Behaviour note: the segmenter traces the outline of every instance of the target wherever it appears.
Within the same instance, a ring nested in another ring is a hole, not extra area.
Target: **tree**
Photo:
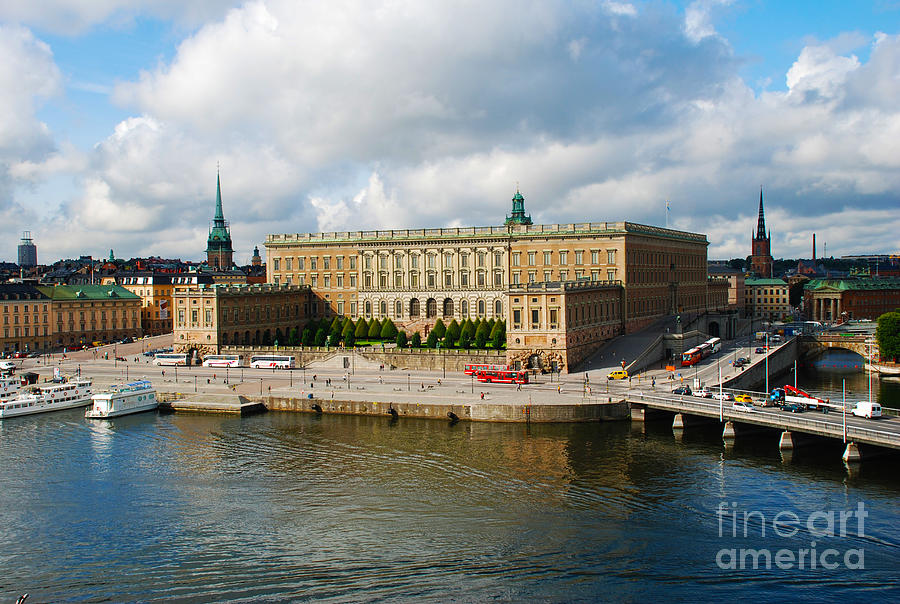
[[[494,330],[493,335],[492,333],[491,339],[492,347],[496,350],[501,350],[503,343],[503,333],[499,330]]]
[[[314,330],[308,326],[303,330],[301,339],[301,343],[305,346],[309,346],[313,345],[315,334]]]
[[[440,339],[444,337],[446,333],[446,327],[442,320],[438,318],[432,330],[432,332],[436,333],[436,337]]]
[[[355,335],[353,330],[348,329],[344,335],[344,343],[345,347],[350,348],[354,347],[356,339],[355,340]]]
[[[400,330],[397,334],[396,341],[397,348],[405,348],[407,345],[407,337],[405,331]]]
[[[298,343],[298,332],[296,327],[294,327],[290,330],[287,344],[290,346],[296,346]]]
[[[397,329],[393,322],[390,318],[385,318],[381,328],[380,336],[382,340],[393,340],[398,334]]]
[[[341,333],[342,337],[344,341],[346,346],[352,346],[352,344],[347,344],[348,340],[348,337],[353,337],[353,341],[355,342],[355,327],[352,322],[348,320],[345,323]]]
[[[336,315],[330,324],[329,329],[330,333],[340,333],[342,326],[342,319]]]
[[[315,337],[315,346],[325,346],[327,337],[326,329],[320,327],[317,331]]]
[[[368,334],[368,325],[364,318],[360,317],[357,322],[356,327],[354,331],[355,338],[358,340],[367,338]]]
[[[461,327],[454,317],[447,327],[447,332],[444,336],[452,335],[453,341],[457,341],[461,332]]]
[[[377,318],[372,318],[370,326],[369,324],[368,335],[367,333],[369,339],[379,339],[381,332],[381,325]]]
[[[500,331],[500,321],[497,321],[493,323],[489,336],[491,340],[493,340],[495,336],[496,333]]]
[[[464,330],[460,337],[458,346],[460,349],[467,350],[471,347],[471,340],[467,332]]]
[[[438,338],[436,334],[436,330],[432,329],[430,332],[426,341],[426,347],[432,349],[436,348],[437,342],[438,342]]]
[[[416,330],[411,337],[410,342],[410,347],[415,348],[419,348],[422,346],[421,337],[420,333]]]
[[[877,320],[876,340],[879,347],[880,358],[883,360],[890,360],[895,362],[900,356],[900,310],[882,314]]]
[[[456,338],[451,330],[449,328],[444,338],[443,343],[443,347],[449,349],[454,347],[456,343]]]
[[[478,327],[476,331],[475,340],[475,347],[481,349],[485,348],[485,345],[490,333],[486,322],[482,322]]]
[[[462,334],[466,335],[469,342],[475,337],[476,329],[473,323],[470,319],[467,319],[462,327]]]

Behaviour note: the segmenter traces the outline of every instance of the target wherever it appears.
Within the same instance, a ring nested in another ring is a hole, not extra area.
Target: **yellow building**
[[[45,352],[49,350],[52,340],[50,317],[51,311],[51,299],[32,285],[24,284],[0,284],[0,322],[0,351],[7,354],[18,352]]]
[[[138,338],[142,336],[141,321],[141,298],[122,287],[115,285],[59,285],[55,286],[40,286],[36,288],[51,300],[51,320],[52,347],[89,345],[94,342],[108,343],[127,337]]]
[[[781,279],[757,279],[749,278],[744,281],[746,294],[745,305],[747,315],[756,318],[760,318],[772,321],[786,319],[791,313],[791,307],[789,301],[789,285]]]

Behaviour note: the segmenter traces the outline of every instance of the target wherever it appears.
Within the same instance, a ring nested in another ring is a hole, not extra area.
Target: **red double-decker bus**
[[[510,369],[508,365],[490,364],[470,364],[466,363],[464,367],[464,375],[471,375],[476,374],[480,371],[504,371]]]
[[[479,371],[475,374],[476,378],[479,382],[493,383],[526,384],[529,382],[529,375],[527,371],[523,370],[511,370],[505,369],[503,370],[491,370]]]

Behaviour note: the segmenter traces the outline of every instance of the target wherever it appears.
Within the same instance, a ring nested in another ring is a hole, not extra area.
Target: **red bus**
[[[504,369],[500,370],[494,370],[478,371],[475,378],[480,382],[494,383],[525,384],[529,383],[529,373],[525,370],[513,370]]]
[[[466,363],[464,367],[464,375],[471,375],[476,374],[480,371],[505,371],[511,368],[507,365],[485,364],[470,364]]]
[[[699,348],[696,347],[684,352],[682,356],[681,364],[683,367],[687,366],[691,366],[695,364],[701,360],[702,352]]]

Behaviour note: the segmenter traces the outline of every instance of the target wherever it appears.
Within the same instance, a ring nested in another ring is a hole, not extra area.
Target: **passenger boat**
[[[0,401],[4,401],[9,399],[18,397],[20,393],[21,378],[17,376],[8,376],[6,377],[0,377]]]
[[[27,392],[21,390],[18,397],[0,401],[0,419],[67,409],[84,406],[91,403],[92,383],[89,378],[76,378],[62,383],[36,387]]]
[[[92,397],[93,404],[86,412],[85,417],[92,419],[106,419],[156,409],[158,405],[156,394],[149,379],[121,385],[113,385],[108,391],[95,394]]]

